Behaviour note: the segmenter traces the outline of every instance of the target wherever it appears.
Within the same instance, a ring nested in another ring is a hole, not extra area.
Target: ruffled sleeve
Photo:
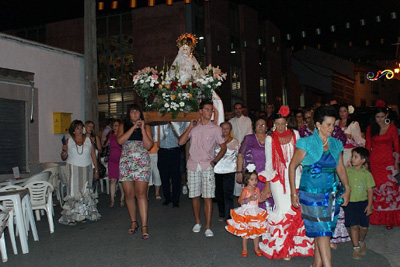
[[[299,149],[301,149],[307,152],[307,144],[306,140],[309,140],[306,138],[301,138],[297,140],[295,147]]]
[[[390,128],[389,128],[391,132],[390,132],[392,140],[393,140],[393,148],[394,152],[398,154],[400,153],[399,150],[399,137],[397,132],[397,128],[395,126],[391,125]]]
[[[273,170],[272,159],[272,138],[269,136],[267,136],[265,143],[265,155],[266,161],[265,166],[265,170],[259,173],[259,179],[261,182],[272,181],[275,177],[277,174],[277,172]]]

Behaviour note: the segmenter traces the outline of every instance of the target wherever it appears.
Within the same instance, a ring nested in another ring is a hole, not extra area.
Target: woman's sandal
[[[144,227],[145,228],[148,229],[148,227],[146,226],[142,226],[142,239],[145,240],[149,239],[149,235],[146,230],[146,232],[143,232]]]
[[[110,203],[109,208],[114,208],[114,203]]]
[[[246,250],[242,250],[242,257],[247,257],[248,255],[248,251]]]
[[[125,202],[123,201],[121,201],[120,206],[120,207],[124,207],[125,206]]]
[[[132,228],[130,228],[128,231],[129,234],[131,235],[135,233],[139,227],[139,225],[137,221],[131,221],[131,227],[132,227],[132,224],[135,223],[136,225],[136,227]]]
[[[256,250],[256,248],[254,251],[257,256],[261,257],[262,255],[261,251],[260,250]]]

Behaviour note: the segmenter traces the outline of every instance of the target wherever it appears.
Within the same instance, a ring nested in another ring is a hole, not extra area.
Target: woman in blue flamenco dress
[[[315,237],[315,242],[314,261],[313,266],[318,267],[331,267],[331,259],[330,240],[334,233],[340,208],[339,205],[346,206],[349,200],[350,194],[350,189],[342,156],[343,146],[341,142],[331,136],[334,129],[337,113],[334,107],[324,106],[315,110],[314,115],[314,120],[317,128],[312,136],[299,139],[296,145],[296,149],[289,167],[289,177],[291,193],[291,202],[295,209],[301,207],[302,217],[304,221],[307,237]],[[296,191],[295,182],[295,168],[301,164],[303,168],[298,192]],[[345,190],[339,191],[339,182],[337,177],[338,175]]]

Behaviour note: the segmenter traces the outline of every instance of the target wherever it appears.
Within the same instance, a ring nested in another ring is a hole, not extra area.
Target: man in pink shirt
[[[210,228],[212,215],[212,200],[215,196],[215,178],[213,168],[226,152],[227,148],[222,133],[221,128],[211,122],[213,110],[213,103],[209,100],[204,100],[199,104],[200,121],[192,120],[188,128],[179,138],[179,145],[184,145],[190,137],[191,143],[189,153],[189,158],[187,164],[188,177],[189,197],[192,198],[192,207],[196,223],[191,231],[196,233],[200,232],[201,228],[200,213],[200,195],[204,200],[204,209],[206,221],[205,232],[206,238],[215,236]],[[217,144],[222,148],[215,158],[214,151]]]

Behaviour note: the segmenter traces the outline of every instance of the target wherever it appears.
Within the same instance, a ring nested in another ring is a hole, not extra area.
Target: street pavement
[[[49,234],[48,225],[45,215],[37,224],[40,241],[34,242],[30,232],[29,241],[30,254],[22,254],[19,246],[19,255],[13,255],[6,229],[7,249],[9,260],[2,266],[69,266],[216,266],[283,266],[287,267],[308,266],[313,262],[311,257],[304,258],[298,257],[289,261],[279,260],[271,260],[264,257],[258,257],[253,253],[251,241],[249,244],[249,255],[246,259],[241,257],[241,239],[228,233],[224,228],[225,223],[217,220],[217,207],[214,202],[212,226],[215,237],[206,239],[203,228],[200,233],[192,233],[191,229],[194,223],[190,201],[187,196],[182,195],[179,209],[171,206],[164,206],[160,202],[155,200],[153,187],[151,188],[149,206],[149,229],[150,239],[142,240],[140,231],[131,236],[127,232],[130,225],[127,209],[121,208],[118,201],[114,208],[108,208],[109,196],[105,194],[100,194],[98,208],[103,218],[96,222],[79,223],[75,226],[67,226],[57,223],[61,210],[59,206],[55,207],[55,233]],[[372,266],[400,266],[399,244],[400,240],[400,226],[389,231],[382,226],[371,226],[367,238],[367,255],[360,260],[352,260],[352,248],[351,243],[344,243],[339,245],[337,250],[332,250],[332,260],[333,266],[367,267]],[[202,222],[204,218],[202,213]]]

